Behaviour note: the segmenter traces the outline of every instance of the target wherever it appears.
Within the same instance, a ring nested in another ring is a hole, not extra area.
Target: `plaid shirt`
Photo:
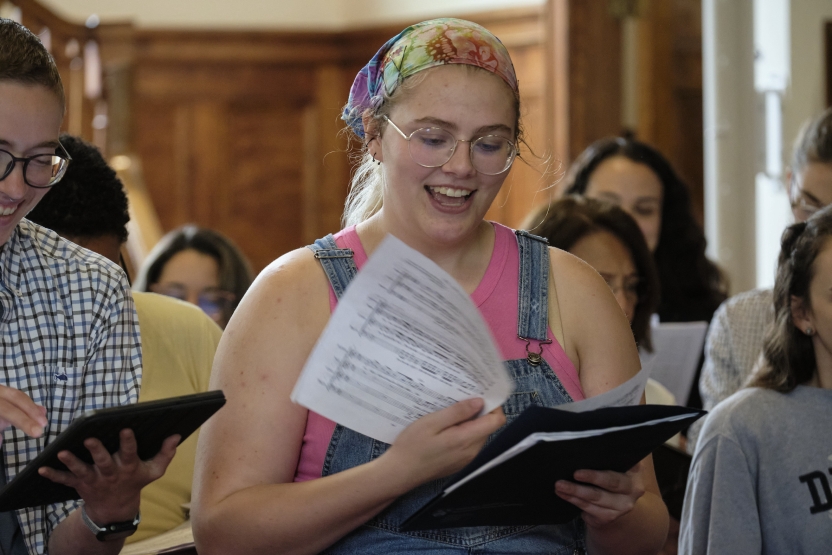
[[[34,402],[47,408],[48,424],[42,437],[33,439],[11,426],[3,434],[2,452],[8,481],[12,479],[69,425],[74,418],[90,410],[136,402],[140,386],[141,352],[138,322],[128,284],[122,271],[109,261],[62,239],[53,232],[23,219],[0,253],[0,357],[3,365],[0,384],[24,391]],[[78,502],[67,502],[16,511],[29,554],[45,554],[48,538],[54,528],[78,506]]]
[[[773,293],[771,289],[756,289],[736,295],[723,302],[714,315],[707,336],[705,348],[705,359],[700,377],[699,386],[704,409],[710,411],[719,403],[743,387],[752,374],[761,358],[765,335],[774,318]],[[687,450],[692,454],[695,448],[699,432],[706,419],[702,418],[692,424],[688,432]]]

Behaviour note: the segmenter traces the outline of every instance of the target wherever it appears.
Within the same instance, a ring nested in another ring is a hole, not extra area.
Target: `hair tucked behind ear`
[[[768,331],[763,350],[765,366],[749,385],[785,392],[793,390],[796,386],[810,381],[814,375],[817,367],[812,338],[796,327],[792,314],[792,299],[797,298],[808,308],[811,302],[810,287],[814,274],[814,262],[832,233],[832,207],[827,207],[814,215],[807,222],[794,224],[785,231],[782,237],[774,294],[775,319]]]

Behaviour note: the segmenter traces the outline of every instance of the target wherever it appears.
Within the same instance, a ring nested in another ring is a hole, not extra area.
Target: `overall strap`
[[[528,359],[531,364],[536,365],[541,361],[542,346],[539,353],[529,351],[529,344],[531,340],[536,340],[541,344],[552,343],[548,336],[548,303],[549,253],[547,240],[520,230],[515,231],[519,249],[518,329],[518,338],[525,340],[527,344]]]
[[[358,272],[354,259],[354,252],[350,249],[340,249],[337,245],[333,236],[330,234],[325,237],[317,240],[311,245],[307,246],[314,254],[321,264],[334,291],[336,298],[340,299],[348,285]]]

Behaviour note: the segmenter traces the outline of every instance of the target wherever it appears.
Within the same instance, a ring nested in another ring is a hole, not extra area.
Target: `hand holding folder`
[[[554,524],[567,522],[580,515],[580,509],[557,496],[554,487],[555,482],[562,479],[571,480],[576,470],[583,469],[625,472],[685,426],[704,415],[703,411],[682,407],[650,405],[610,407],[579,413],[540,407],[530,407],[508,426],[464,469],[449,479],[442,493],[425,505],[404,523],[403,530],[422,530],[452,527],[492,525],[496,526]]]

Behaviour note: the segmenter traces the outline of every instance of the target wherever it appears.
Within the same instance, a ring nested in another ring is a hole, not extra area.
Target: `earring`
[[[381,162],[377,160],[376,159],[375,154],[372,154],[373,160],[379,167],[381,164]]]
[[[807,336],[811,336],[815,333],[814,329],[810,326],[805,329],[805,333]]]

